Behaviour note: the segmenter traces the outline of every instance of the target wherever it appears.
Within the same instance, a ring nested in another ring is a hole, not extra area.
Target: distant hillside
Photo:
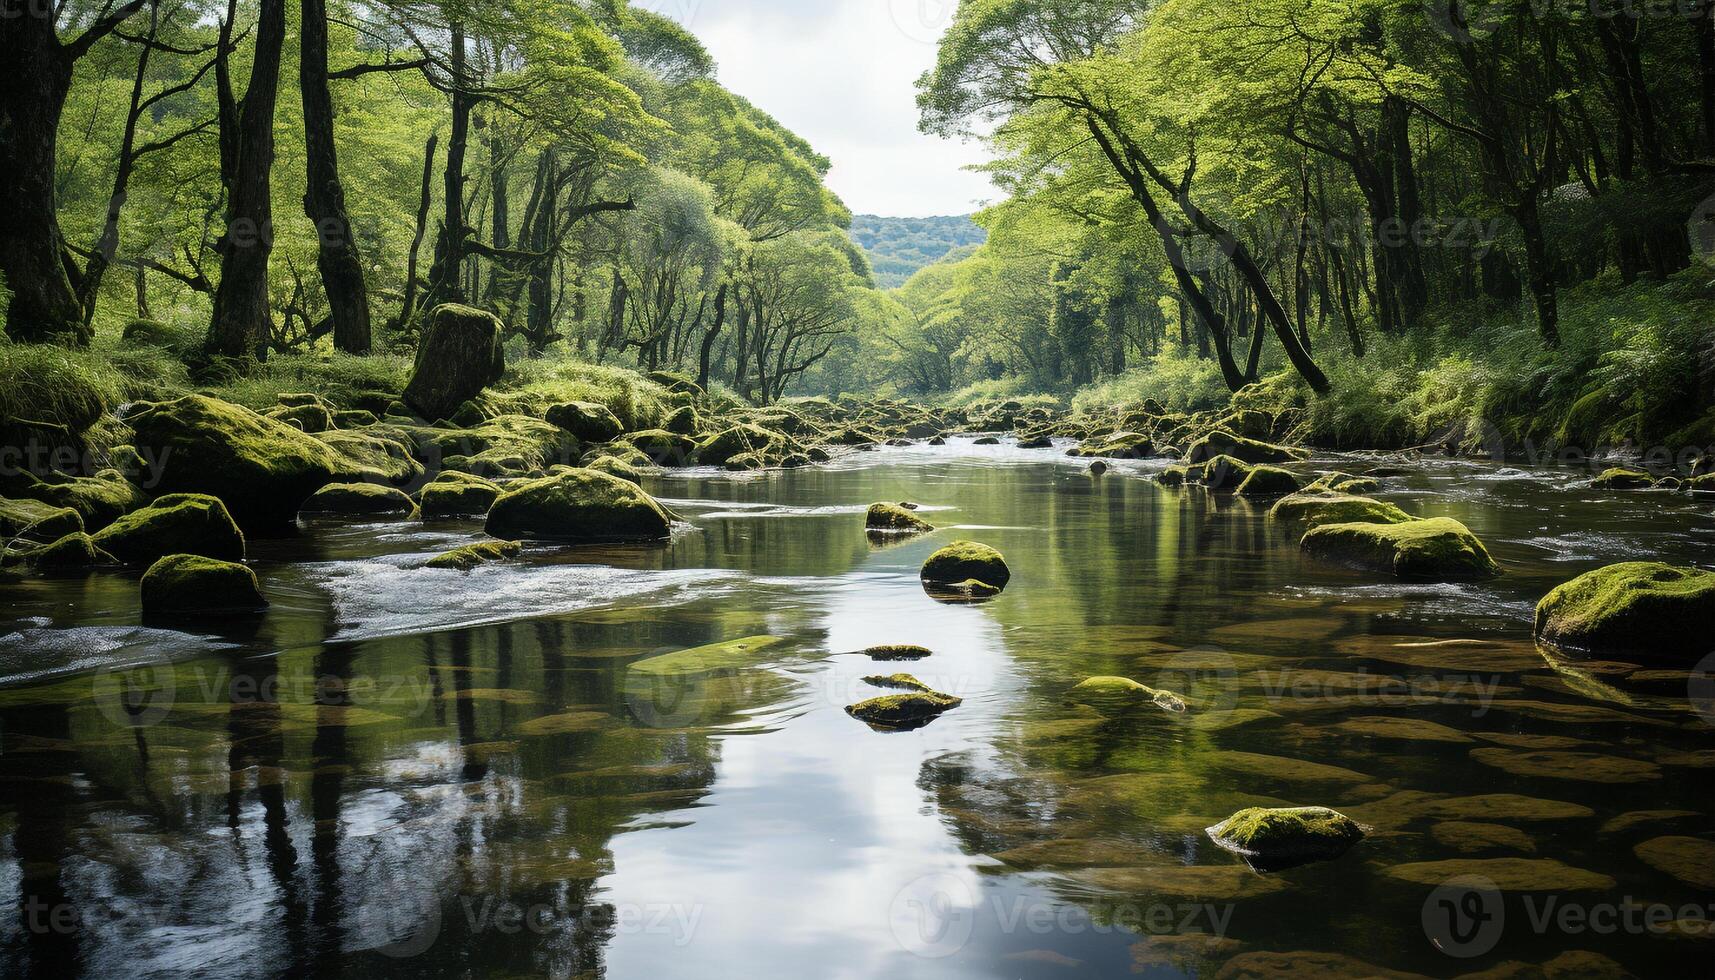
[[[952,249],[983,244],[987,233],[967,216],[948,216],[905,218],[858,215],[852,220],[851,235],[868,253],[878,285],[885,289],[901,286],[916,271],[941,259]]]

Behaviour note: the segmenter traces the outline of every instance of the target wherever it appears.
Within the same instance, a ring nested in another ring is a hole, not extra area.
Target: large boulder
[[[1715,620],[1715,572],[1648,562],[1616,564],[1590,572],[1553,589],[1537,606],[1534,631],[1540,640],[1558,647],[1603,654],[1615,653],[1694,662],[1708,652],[1708,644],[1700,641]]]
[[[156,493],[201,493],[220,498],[239,525],[249,530],[267,530],[290,525],[304,502],[317,490],[351,472],[352,464],[324,442],[282,422],[264,417],[243,407],[201,395],[189,395],[173,401],[141,404],[127,418],[134,430],[137,447],[160,462]]]
[[[1260,441],[1217,429],[1196,441],[1187,451],[1186,462],[1193,465],[1205,462],[1220,456],[1230,456],[1250,464],[1277,464],[1302,460],[1307,456],[1303,451]]]
[[[1342,855],[1366,835],[1364,828],[1349,817],[1325,807],[1314,806],[1276,809],[1252,808],[1240,811],[1205,831],[1217,845],[1239,854],[1256,869],[1264,871],[1280,870],[1314,861],[1334,859]]]
[[[38,501],[54,508],[70,509],[78,514],[86,530],[93,532],[106,526],[143,503],[146,498],[120,471],[107,468],[90,477],[72,477],[56,472],[41,479],[27,472],[20,472],[8,478],[6,489],[9,496]]]
[[[1300,483],[1296,475],[1282,468],[1266,465],[1259,465],[1254,467],[1237,488],[1238,495],[1250,498],[1258,498],[1281,497],[1289,495],[1300,489]]]
[[[1411,516],[1395,505],[1366,497],[1342,493],[1318,493],[1300,492],[1277,501],[1269,513],[1277,519],[1297,522],[1312,526],[1340,523],[1366,523],[1399,524],[1414,520]]]
[[[171,494],[159,498],[147,506],[124,516],[93,536],[95,545],[127,564],[146,566],[170,554],[189,554],[225,561],[242,561],[246,553],[245,537],[220,499],[203,494]]]
[[[913,511],[901,505],[889,503],[875,503],[870,506],[866,515],[866,529],[871,532],[884,533],[920,533],[934,530],[934,526],[916,515]]]
[[[695,458],[700,465],[723,466],[736,457],[747,454],[754,454],[765,460],[778,460],[797,448],[796,443],[786,435],[754,424],[740,423],[708,437],[696,445]]]
[[[934,586],[956,586],[975,581],[995,590],[1003,589],[1010,580],[1010,570],[1000,552],[990,546],[976,542],[960,541],[940,549],[930,556],[921,569],[920,578],[926,584]]]
[[[652,462],[664,466],[688,466],[691,454],[696,447],[696,442],[689,437],[659,429],[652,429],[626,434],[622,440],[634,447]]]
[[[1156,455],[1155,444],[1150,436],[1136,432],[1122,431],[1087,440],[1067,454],[1075,457],[1132,460],[1148,458]]]
[[[616,438],[624,432],[624,427],[620,420],[606,405],[587,402],[572,402],[550,406],[545,415],[546,421],[570,433],[583,443],[606,443]]]
[[[1323,525],[1310,530],[1301,541],[1303,550],[1314,557],[1375,571],[1388,572],[1403,580],[1444,582],[1484,580],[1499,575],[1500,569],[1479,539],[1463,524],[1447,517],[1393,524],[1353,523]]]
[[[72,508],[56,506],[42,501],[31,499],[12,500],[0,496],[0,538],[18,538],[39,543],[47,543],[56,541],[68,534],[84,532],[82,516]]]
[[[471,307],[449,304],[431,310],[419,345],[412,377],[403,395],[404,403],[429,420],[450,419],[466,401],[478,396],[490,385],[499,381],[504,373],[501,321],[494,315]]]
[[[573,469],[542,479],[528,482],[500,495],[488,513],[486,531],[493,537],[509,540],[524,538],[576,542],[645,541],[666,539],[670,533],[670,519],[660,504],[634,484],[608,474],[586,469]]]
[[[416,503],[402,491],[392,487],[370,483],[340,483],[323,487],[305,503],[302,512],[308,514],[334,514],[356,516],[410,515],[416,511]]]
[[[419,504],[420,516],[426,519],[437,518],[485,515],[502,492],[500,485],[478,476],[446,470],[421,489]]]
[[[316,439],[334,450],[343,460],[344,478],[402,486],[410,485],[424,474],[424,467],[414,456],[415,442],[405,431],[386,426],[377,426],[362,430],[334,430],[314,435]]]
[[[145,572],[141,582],[142,611],[147,615],[223,614],[256,612],[267,607],[254,574],[247,566],[191,555],[172,555],[160,559]]]
[[[39,546],[25,554],[25,560],[39,571],[57,573],[84,571],[99,565],[115,564],[117,560],[97,547],[90,536],[82,532],[72,532],[51,543]]]
[[[1624,491],[1649,489],[1655,485],[1656,481],[1648,472],[1628,468],[1610,468],[1591,481],[1592,488],[1605,490]]]

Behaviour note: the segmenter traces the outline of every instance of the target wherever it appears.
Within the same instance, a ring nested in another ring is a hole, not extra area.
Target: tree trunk
[[[302,0],[300,86],[304,116],[307,186],[304,201],[305,214],[315,225],[319,244],[318,267],[329,304],[334,348],[349,354],[365,355],[371,352],[371,324],[364,273],[351,224],[338,171],[332,102],[328,86],[328,30],[326,0]]]
[[[473,98],[467,91],[466,40],[462,23],[455,21],[451,26],[450,56],[452,80],[451,121],[444,176],[444,209],[434,265],[430,273],[430,289],[424,304],[431,307],[445,303],[463,301],[462,268],[468,231],[465,225],[464,206],[464,168]]]
[[[227,209],[227,226],[216,246],[222,257],[222,275],[215,293],[211,323],[205,347],[208,354],[236,358],[265,357],[271,329],[267,278],[272,235],[270,173],[274,155],[273,129],[285,22],[285,0],[261,0],[251,77],[231,142],[234,154]]]
[[[426,229],[427,217],[431,201],[432,174],[438,141],[438,133],[431,133],[426,142],[419,203],[412,242],[407,258],[406,280],[404,286],[402,307],[399,323],[401,327],[408,323],[415,311],[418,278],[417,273],[419,252]]]
[[[727,296],[729,289],[729,283],[724,282],[719,286],[715,302],[714,320],[702,338],[699,361],[698,387],[706,391],[710,381],[712,352],[717,339],[725,325]]]
[[[1699,98],[1701,129],[1701,155],[1705,157],[1715,157],[1715,0],[1703,0],[1692,20],[1698,59]]]
[[[1537,201],[1534,196],[1526,196],[1512,209],[1519,224],[1525,242],[1528,284],[1537,310],[1540,336],[1549,347],[1559,346],[1557,295],[1555,277],[1555,261],[1541,225]]]

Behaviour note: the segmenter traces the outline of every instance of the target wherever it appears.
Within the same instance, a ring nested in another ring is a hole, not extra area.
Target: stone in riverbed
[[[1645,655],[1653,659],[1694,662],[1708,651],[1696,639],[1706,635],[1711,622],[1715,622],[1715,573],[1651,562],[1620,563],[1590,572],[1553,589],[1538,605],[1535,622],[1535,637],[1557,647],[1590,652]]]
[[[587,468],[619,478],[631,483],[641,485],[641,473],[629,463],[614,456],[604,455],[587,464]]]
[[[1393,504],[1375,500],[1371,498],[1340,493],[1307,493],[1301,492],[1286,497],[1277,502],[1269,513],[1278,519],[1303,523],[1313,527],[1325,524],[1355,523],[1401,524],[1414,520],[1411,516]]]
[[[1607,875],[1569,866],[1555,859],[1507,857],[1484,859],[1458,859],[1402,864],[1386,868],[1383,873],[1388,877],[1420,885],[1439,887],[1454,878],[1472,876],[1487,878],[1501,891],[1512,892],[1604,891],[1615,887],[1616,881]]]
[[[1646,841],[1636,846],[1633,851],[1644,863],[1689,885],[1706,890],[1715,890],[1715,843],[1701,838],[1681,836],[1666,836]]]
[[[253,612],[266,608],[268,604],[261,594],[255,574],[247,566],[197,556],[180,554],[164,557],[148,569],[141,581],[142,608],[145,614],[224,614]]]
[[[891,675],[873,675],[864,677],[862,681],[873,686],[892,689],[921,692],[932,692],[931,688],[913,675],[905,673],[896,673]]]
[[[1085,458],[1103,458],[1129,460],[1145,459],[1157,455],[1154,441],[1147,435],[1135,432],[1118,432],[1087,440],[1067,454]]]
[[[1090,706],[1105,714],[1121,713],[1148,705],[1168,712],[1181,713],[1186,712],[1186,704],[1181,697],[1171,692],[1154,689],[1128,678],[1111,676],[1090,677],[1072,688],[1066,697],[1073,702]]]
[[[934,526],[903,506],[887,503],[875,503],[869,507],[866,517],[866,529],[871,532],[892,533],[921,533],[934,530]]]
[[[90,477],[71,477],[56,473],[41,479],[26,471],[17,473],[6,480],[5,490],[9,495],[75,511],[79,516],[84,529],[94,533],[143,503],[145,498],[142,493],[117,470],[107,468]]]
[[[1301,489],[1299,480],[1293,473],[1275,466],[1260,465],[1253,468],[1236,490],[1239,495],[1249,498],[1285,497]]]
[[[572,402],[551,406],[545,414],[545,421],[569,432],[582,443],[604,443],[615,439],[625,431],[622,422],[605,404],[586,402]]]
[[[670,519],[659,503],[635,485],[614,476],[586,469],[576,469],[553,476],[528,482],[500,495],[488,514],[486,530],[491,536],[507,540],[527,538],[580,542],[652,541],[666,539],[670,533]]]
[[[1596,489],[1626,491],[1648,489],[1656,484],[1654,478],[1646,472],[1625,468],[1611,468],[1595,478],[1591,483],[1592,488]]]
[[[446,304],[431,310],[418,348],[412,377],[403,395],[403,401],[425,418],[432,420],[450,419],[464,403],[480,395],[485,388],[501,379],[504,373],[502,326],[498,318],[488,312],[465,306]]]
[[[1219,456],[1200,465],[1191,467],[1188,474],[1189,478],[1199,480],[1209,490],[1216,493],[1234,493],[1243,485],[1253,472],[1253,466],[1232,456]]]
[[[77,511],[68,507],[59,507],[37,500],[30,499],[16,500],[0,498],[0,538],[19,538],[40,543],[55,542],[66,535],[84,531],[83,519]]]
[[[357,516],[410,515],[416,511],[416,505],[407,494],[395,488],[371,483],[343,483],[329,485],[316,492],[305,504],[301,512],[308,514],[336,514]]]
[[[521,552],[522,544],[516,541],[493,541],[473,543],[444,553],[430,560],[425,567],[442,570],[469,571],[486,564],[496,563],[518,557]]]
[[[943,548],[931,555],[922,568],[920,578],[926,585],[941,586],[956,586],[973,580],[997,591],[1005,588],[1010,580],[1010,571],[1000,551],[981,543],[960,541]]]
[[[502,492],[500,485],[478,476],[452,471],[445,471],[421,489],[419,505],[420,516],[426,519],[435,518],[485,515]]]
[[[914,661],[923,659],[932,655],[932,651],[921,646],[896,644],[873,646],[862,652],[875,661],[881,662],[902,661]]]
[[[171,494],[157,499],[147,506],[122,517],[93,536],[96,546],[128,564],[146,566],[170,554],[192,554],[223,561],[242,561],[246,553],[245,538],[221,500],[204,494]]]
[[[52,573],[59,573],[86,570],[97,566],[115,564],[115,559],[98,548],[90,536],[82,532],[72,532],[51,543],[42,545],[25,554],[24,558],[27,563],[41,571]]]
[[[658,465],[675,467],[688,465],[697,443],[689,437],[658,428],[625,434],[622,440],[634,447],[652,462]]]
[[[847,707],[847,713],[880,731],[907,731],[927,725],[941,714],[961,704],[962,698],[931,691],[915,691],[870,699]]]
[[[1348,523],[1323,525],[1310,530],[1300,543],[1305,552],[1315,558],[1338,562],[1373,571],[1390,572],[1401,580],[1446,582],[1484,580],[1500,575],[1500,569],[1478,538],[1459,522],[1446,517],[1395,524]]]
[[[1365,829],[1350,817],[1325,807],[1314,806],[1282,809],[1252,808],[1240,811],[1206,831],[1215,844],[1239,854],[1258,871],[1276,871],[1315,861],[1334,859],[1342,855],[1365,836]]]
[[[1215,431],[1194,442],[1187,451],[1185,462],[1192,465],[1206,462],[1220,456],[1230,456],[1252,465],[1285,463],[1303,460],[1307,454],[1300,450],[1258,441],[1222,431]]]

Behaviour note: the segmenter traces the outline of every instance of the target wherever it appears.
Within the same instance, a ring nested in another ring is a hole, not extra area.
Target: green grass
[[[631,369],[591,364],[570,360],[539,359],[519,362],[509,366],[505,379],[488,397],[492,407],[541,417],[551,405],[577,401],[602,403],[613,411],[629,432],[659,427],[679,402],[668,392]]]
[[[274,355],[242,376],[229,378],[204,389],[210,395],[257,410],[275,406],[281,394],[311,392],[319,394],[341,407],[350,407],[352,398],[363,392],[401,393],[410,378],[412,359],[401,355],[379,355],[360,357],[331,352],[296,355]]]

